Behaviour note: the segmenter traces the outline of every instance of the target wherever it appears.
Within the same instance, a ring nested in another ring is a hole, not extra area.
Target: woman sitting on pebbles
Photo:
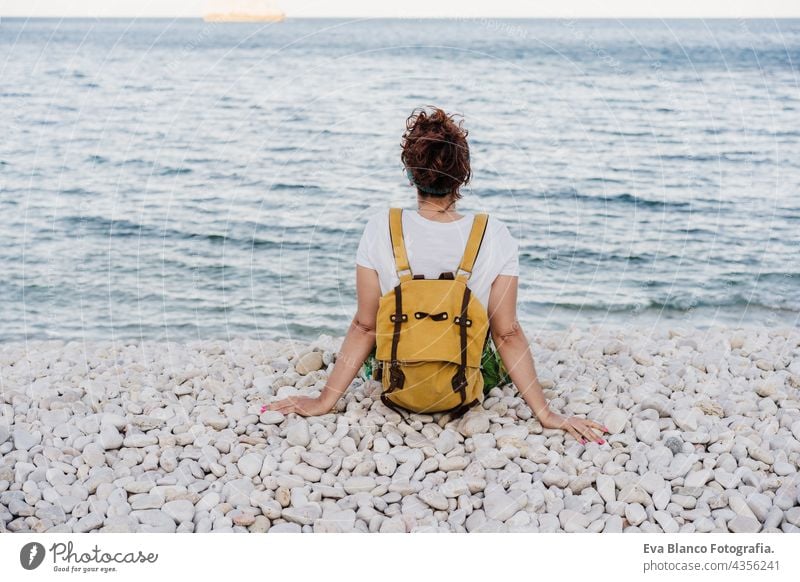
[[[410,271],[433,279],[459,264],[473,223],[470,213],[458,213],[454,205],[461,196],[459,188],[470,180],[471,173],[466,130],[441,108],[430,111],[417,110],[408,118],[401,157],[411,184],[416,187],[417,210],[401,212],[402,233]],[[490,215],[467,285],[486,309],[491,337],[512,381],[543,427],[566,430],[582,444],[589,440],[604,443],[598,431],[608,430],[596,422],[574,416],[564,417],[549,409],[538,380],[529,343],[517,319],[516,306],[518,283],[518,246],[505,223]],[[358,307],[326,385],[318,397],[292,396],[272,403],[261,409],[312,416],[328,413],[349,386],[376,345],[377,314],[381,297],[398,284],[394,254],[389,231],[389,216],[386,210],[375,214],[366,225],[357,253],[357,287]]]

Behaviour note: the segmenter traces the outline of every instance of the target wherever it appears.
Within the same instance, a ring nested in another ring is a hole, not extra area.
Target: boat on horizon
[[[207,22],[281,22],[287,17],[284,12],[274,7],[271,2],[264,0],[211,0],[206,5],[203,15],[203,20]]]

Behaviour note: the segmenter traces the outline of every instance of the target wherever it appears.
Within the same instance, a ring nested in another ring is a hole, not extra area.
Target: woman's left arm
[[[280,411],[284,414],[295,413],[305,416],[314,416],[328,413],[351,384],[375,345],[376,320],[380,297],[380,285],[377,271],[357,264],[356,282],[358,303],[357,312],[352,321],[336,358],[334,368],[318,398],[299,396],[290,397],[272,403],[262,408],[262,412],[268,410]]]

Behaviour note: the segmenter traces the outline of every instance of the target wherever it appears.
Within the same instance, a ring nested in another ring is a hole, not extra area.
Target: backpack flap
[[[376,358],[380,360],[390,360],[392,339],[396,315],[397,293],[401,294],[400,336],[397,347],[397,359],[404,361],[445,361],[460,364],[461,358],[460,335],[461,331],[460,316],[466,286],[457,280],[434,279],[430,280],[414,280],[399,284],[380,299],[377,317],[378,323],[376,333]],[[476,296],[469,293],[465,326],[467,338],[467,366],[479,366],[484,342],[488,326],[488,317]]]

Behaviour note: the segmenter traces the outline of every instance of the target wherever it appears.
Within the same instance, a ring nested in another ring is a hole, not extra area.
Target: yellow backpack
[[[484,380],[480,368],[482,355],[489,338],[489,320],[487,310],[467,285],[486,230],[488,213],[476,214],[461,262],[456,273],[442,273],[438,279],[425,279],[423,275],[414,275],[409,266],[402,231],[402,208],[391,208],[389,214],[391,239],[399,283],[381,297],[377,316],[376,339],[376,379],[380,379],[384,389],[381,395],[382,403],[404,416],[403,410],[424,413],[451,411],[453,419],[459,417],[472,406],[483,401]]]

